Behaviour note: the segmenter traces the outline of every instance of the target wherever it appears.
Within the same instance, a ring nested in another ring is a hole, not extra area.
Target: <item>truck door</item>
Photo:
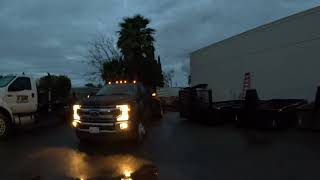
[[[9,106],[14,114],[21,113],[31,113],[36,111],[37,107],[37,101],[35,92],[32,89],[31,85],[31,81],[29,77],[18,77],[10,84],[8,88],[8,92],[5,98],[6,101]]]

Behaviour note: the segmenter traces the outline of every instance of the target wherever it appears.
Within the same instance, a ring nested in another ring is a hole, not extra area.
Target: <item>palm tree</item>
[[[150,20],[140,15],[136,15],[133,17],[127,17],[122,20],[124,21],[119,24],[120,28],[120,31],[118,31],[119,37],[117,45],[123,55],[125,61],[130,68],[129,73],[135,73],[136,75],[139,71],[139,67],[141,67],[143,60],[154,60],[154,51],[155,49],[153,44],[154,40],[153,34],[154,36],[155,30],[148,27]]]
[[[119,23],[120,29],[118,32],[119,37],[117,45],[121,52],[123,56],[123,64],[125,68],[125,73],[128,77],[137,79],[148,85],[153,86],[163,86],[163,79],[161,65],[160,60],[158,61],[155,60],[154,36],[155,30],[148,27],[150,20],[140,15],[136,15],[132,17],[125,17],[121,23]]]

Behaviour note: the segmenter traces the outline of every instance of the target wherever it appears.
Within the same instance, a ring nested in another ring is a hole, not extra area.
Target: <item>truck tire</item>
[[[164,113],[164,111],[161,105],[160,106],[160,116],[158,117],[162,118]]]
[[[141,144],[144,140],[147,133],[146,131],[146,127],[144,123],[142,121],[138,121],[135,130],[136,128],[135,135],[135,139],[134,139],[137,144]]]
[[[7,138],[10,133],[11,129],[11,125],[9,119],[4,115],[0,112],[0,140],[2,140],[6,138]]]
[[[159,120],[160,119],[162,118],[164,113],[163,109],[161,105],[159,105],[158,109],[159,107],[157,114],[156,112],[156,116]]]

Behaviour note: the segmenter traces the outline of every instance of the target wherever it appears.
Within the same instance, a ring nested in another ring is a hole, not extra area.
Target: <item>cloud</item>
[[[83,58],[89,41],[98,33],[102,32],[115,37],[119,22],[126,16],[131,16],[138,13],[152,19],[150,26],[156,29],[156,46],[157,52],[161,57],[165,70],[176,69],[175,81],[180,85],[185,85],[186,77],[183,70],[188,62],[190,52],[210,44],[260,25],[303,10],[319,5],[320,1],[310,0],[242,0],[238,1],[224,0],[200,0],[196,1],[178,0],[163,0],[159,1],[153,0],[146,1],[142,0],[111,0],[105,1],[57,0],[53,1],[49,0],[38,1],[34,0],[23,1],[7,0],[0,0],[0,34],[1,38],[0,45],[0,73],[28,72],[38,74],[48,72],[69,75],[72,79],[73,85],[79,86],[85,84],[86,80],[85,74],[90,70]]]

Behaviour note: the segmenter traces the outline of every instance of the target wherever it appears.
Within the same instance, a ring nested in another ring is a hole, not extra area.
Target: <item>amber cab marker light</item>
[[[120,81],[120,85],[121,84],[124,82]]]
[[[125,83],[127,83],[126,79],[124,82]]]
[[[133,83],[136,83],[136,80],[134,80]]]
[[[116,81],[116,85],[117,84],[120,82]]]
[[[111,83],[109,80],[108,84],[110,85]]]

